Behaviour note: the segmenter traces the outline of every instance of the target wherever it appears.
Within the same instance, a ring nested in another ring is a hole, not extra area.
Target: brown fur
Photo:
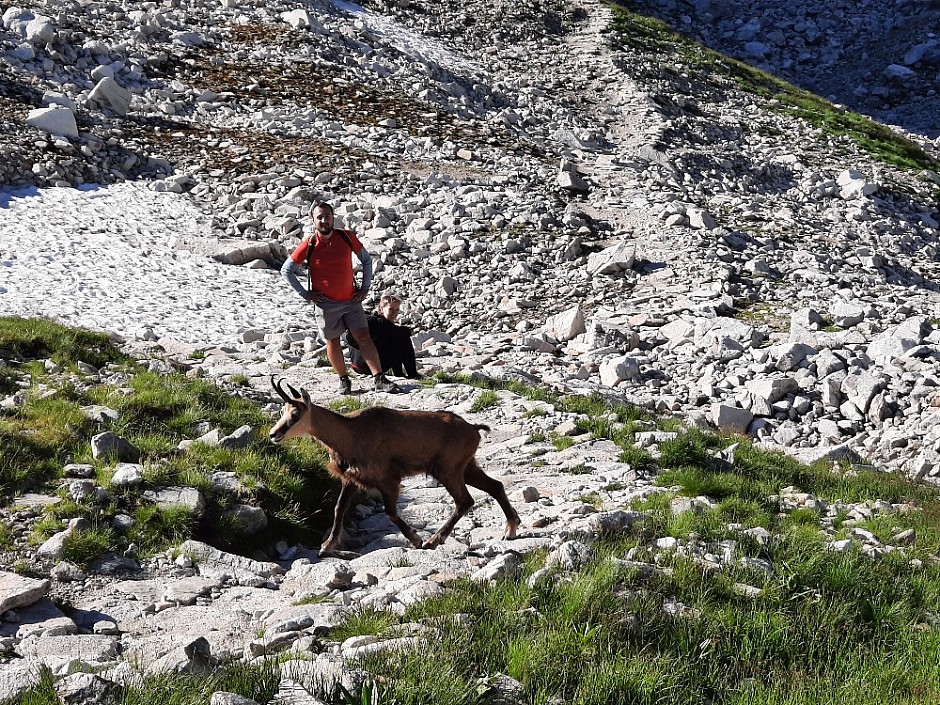
[[[444,542],[456,524],[475,504],[466,485],[483,490],[495,498],[507,517],[505,538],[514,538],[521,519],[508,501],[502,483],[488,476],[479,466],[474,457],[480,442],[480,430],[488,430],[487,426],[471,424],[452,412],[438,412],[399,410],[382,407],[371,407],[342,415],[312,403],[305,389],[299,392],[288,385],[290,397],[271,377],[273,386],[286,403],[282,415],[270,432],[270,438],[276,442],[298,437],[313,437],[326,447],[330,456],[329,471],[341,481],[342,487],[335,509],[333,528],[321,546],[321,552],[336,551],[342,543],[344,519],[357,489],[376,489],[381,493],[388,516],[415,547],[433,548]],[[402,478],[423,473],[432,476],[446,488],[456,502],[455,510],[442,527],[423,544],[414,530],[397,515],[397,504]]]

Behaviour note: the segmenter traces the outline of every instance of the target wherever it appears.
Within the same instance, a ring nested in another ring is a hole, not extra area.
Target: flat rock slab
[[[7,571],[0,571],[0,614],[12,609],[30,605],[48,593],[50,586],[49,579],[38,580]]]
[[[33,634],[43,633],[51,635],[72,634],[77,631],[77,626],[74,621],[64,614],[50,599],[43,597],[33,604],[16,611],[19,622],[0,622],[0,637],[14,636],[24,638]]]
[[[221,551],[202,542],[189,540],[179,546],[180,552],[190,556],[198,568],[201,575],[215,578],[232,577],[241,582],[248,583],[254,578],[265,579],[273,575],[280,574],[286,571],[277,563],[256,560]]]
[[[331,603],[318,603],[305,605],[292,605],[279,608],[259,616],[264,628],[276,632],[291,631],[297,629],[307,629],[318,626],[333,627],[341,623],[348,610],[338,605]]]
[[[57,666],[75,661],[80,661],[87,664],[106,663],[113,660],[119,654],[119,640],[113,636],[87,634],[89,635],[67,635],[57,636],[35,635],[23,639],[18,648],[19,652],[49,666],[55,670]]]
[[[131,632],[135,625],[145,618],[147,613],[154,611],[156,603],[160,601],[163,589],[162,581],[150,580],[121,581],[102,589],[78,593],[72,597],[72,618],[81,629],[92,629],[96,623],[104,620],[113,621],[121,632]]]
[[[27,493],[16,498],[13,503],[14,509],[29,508],[41,508],[57,504],[62,500],[57,496],[31,493]]]
[[[163,600],[184,605],[191,605],[195,603],[198,597],[208,595],[213,589],[217,589],[221,584],[219,579],[195,576],[165,582],[164,587]]]
[[[128,633],[135,637],[125,656],[127,660],[150,664],[183,644],[188,644],[203,636],[209,643],[211,654],[221,656],[239,650],[257,631],[259,624],[253,616],[237,610],[220,610],[213,606],[194,605],[170,608],[154,614],[146,615],[128,629]]]
[[[448,544],[435,550],[427,550],[399,547],[393,547],[377,550],[350,561],[350,566],[357,571],[366,571],[370,568],[391,568],[403,566],[419,567],[427,569],[432,573],[449,572],[464,569],[466,565],[466,556],[460,557],[451,555],[444,549]]]
[[[164,592],[164,580],[148,579],[142,580],[128,580],[116,582],[113,586],[114,592],[126,597],[130,597],[134,600],[144,604],[149,603],[156,603],[162,599]]]
[[[235,586],[225,590],[214,600],[213,604],[218,610],[235,611],[253,615],[259,619],[265,619],[264,615],[283,608],[285,604],[285,595],[279,590],[273,590],[265,588],[242,586]]]

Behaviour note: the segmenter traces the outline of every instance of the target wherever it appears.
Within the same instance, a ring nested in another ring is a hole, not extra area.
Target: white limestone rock
[[[837,183],[840,188],[840,197],[844,200],[851,200],[867,197],[875,193],[878,189],[878,185],[867,180],[859,171],[848,169],[841,172],[837,179]]]
[[[26,124],[49,134],[71,138],[77,138],[79,135],[73,111],[66,106],[56,105],[45,108],[38,108],[30,110],[26,119]]]
[[[630,241],[623,241],[615,245],[607,248],[600,252],[589,255],[586,268],[589,275],[607,274],[614,275],[631,269],[634,263],[636,254],[636,245]]]
[[[118,463],[115,467],[110,483],[112,487],[124,488],[137,485],[143,480],[144,474],[144,469],[142,465],[138,463]]]
[[[9,610],[31,605],[47,594],[50,588],[50,581],[46,579],[38,580],[7,571],[0,571],[0,615]]]
[[[746,433],[754,417],[751,411],[721,403],[714,403],[711,408],[711,421],[719,430],[742,434]]]
[[[472,580],[479,582],[495,582],[506,578],[517,573],[522,568],[522,562],[519,554],[512,552],[499,554],[483,567],[477,570],[470,576]]]
[[[586,332],[584,315],[579,306],[573,306],[560,313],[553,315],[547,319],[544,328],[545,332],[555,340],[563,342],[571,340],[577,336]]]
[[[600,379],[601,383],[612,388],[625,381],[634,382],[639,382],[643,378],[638,361],[635,358],[628,355],[621,355],[615,357],[606,359],[601,365],[599,371]]]
[[[123,87],[112,77],[105,76],[98,82],[89,94],[89,100],[101,107],[109,109],[119,116],[126,116],[129,111],[131,100],[131,93]]]

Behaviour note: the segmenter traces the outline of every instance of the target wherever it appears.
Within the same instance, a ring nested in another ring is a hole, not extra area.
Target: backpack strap
[[[336,229],[336,230],[349,247],[351,252],[353,248],[349,235],[347,231],[343,229]]]
[[[313,291],[312,286],[311,259],[316,232],[309,239],[306,256],[306,263],[308,278],[308,295]]]

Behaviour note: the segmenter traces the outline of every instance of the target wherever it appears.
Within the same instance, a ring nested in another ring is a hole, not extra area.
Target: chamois
[[[490,430],[484,425],[472,425],[455,413],[401,410],[379,407],[361,409],[344,415],[314,404],[305,389],[298,391],[288,383],[289,396],[272,374],[271,383],[285,403],[281,417],[270,430],[269,438],[276,443],[295,437],[313,437],[327,449],[331,460],[327,469],[343,483],[335,508],[332,529],[321,546],[321,554],[337,551],[344,541],[343,522],[357,490],[375,488],[382,494],[387,516],[416,548],[433,548],[444,542],[456,524],[475,504],[466,485],[483,490],[496,500],[507,517],[504,538],[515,538],[520,519],[507,497],[502,483],[486,475],[474,457],[480,441],[480,430]],[[426,472],[442,484],[455,501],[456,508],[440,529],[423,543],[415,530],[398,516],[397,506],[402,478]]]

